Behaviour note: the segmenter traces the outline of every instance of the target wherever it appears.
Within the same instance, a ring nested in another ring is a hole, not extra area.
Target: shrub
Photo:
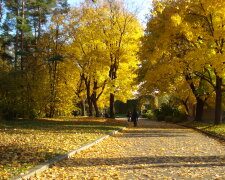
[[[181,122],[186,120],[187,116],[186,114],[181,112],[175,107],[173,107],[167,104],[162,104],[161,108],[154,111],[154,115],[155,119],[160,121],[175,122],[173,123]]]
[[[151,119],[154,117],[154,112],[153,114],[152,110],[148,110],[144,113],[143,113],[142,117],[146,118]]]

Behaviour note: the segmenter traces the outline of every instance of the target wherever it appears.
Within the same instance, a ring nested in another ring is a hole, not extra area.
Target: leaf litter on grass
[[[44,162],[57,156],[77,148],[82,145],[92,141],[107,133],[125,125],[122,121],[111,120],[102,118],[72,118],[49,119],[45,119],[31,120],[17,120],[9,122],[5,122],[0,124],[0,179],[8,179],[16,175],[25,173],[29,169],[42,162]]]

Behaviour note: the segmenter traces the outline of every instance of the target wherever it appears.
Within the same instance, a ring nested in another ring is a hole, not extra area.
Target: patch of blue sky
[[[151,4],[152,6],[152,0],[124,0],[125,3],[129,10],[129,11],[134,12],[138,15],[137,16],[140,21],[140,22],[144,27],[147,21],[146,17],[149,13],[150,15]],[[72,6],[70,7],[76,6],[80,6],[78,5],[86,0],[68,0],[68,3]]]

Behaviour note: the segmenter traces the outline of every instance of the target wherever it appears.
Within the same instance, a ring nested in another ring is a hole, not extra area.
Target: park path
[[[90,149],[84,151],[67,160],[57,163],[51,168],[38,177],[32,179],[90,179],[94,180],[99,179],[103,180],[114,179],[154,179],[158,180],[163,179],[215,179],[219,180],[225,179],[225,146],[220,142],[193,130],[182,127],[174,124],[170,124],[163,122],[145,121],[140,119],[138,127],[130,127],[122,132],[115,135],[104,140]]]

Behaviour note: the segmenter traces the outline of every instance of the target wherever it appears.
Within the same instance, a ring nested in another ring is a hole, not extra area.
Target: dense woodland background
[[[93,116],[93,108],[95,111],[95,115],[99,116],[99,108],[104,109],[110,106],[110,115],[114,118],[114,110],[113,106],[115,98],[125,100],[132,96],[132,91],[136,89],[133,85],[133,80],[137,75],[134,73],[137,68],[137,55],[139,39],[142,34],[142,29],[135,15],[127,10],[122,2],[112,2],[104,1],[96,3],[91,1],[87,1],[76,8],[70,8],[66,0],[9,0],[5,1],[1,1],[1,37],[0,41],[1,45],[0,73],[0,102],[1,116],[6,119],[19,118],[50,117],[71,115],[72,111],[81,110],[83,115],[85,115],[85,106],[88,106],[88,115]]]
[[[153,5],[147,17],[148,21],[145,30],[140,24],[135,13],[130,11],[123,1],[111,0],[87,1],[74,8],[70,8],[66,0],[1,0],[0,58],[0,115],[2,119],[26,118],[67,116],[79,111],[81,115],[97,116],[108,111],[110,117],[115,117],[114,100],[119,100],[124,102],[137,96],[139,100],[135,106],[149,115],[153,114],[159,118],[163,118],[164,110],[171,119],[178,115],[183,119],[190,117],[198,121],[202,121],[203,112],[206,108],[215,109],[214,124],[221,124],[224,101],[224,38],[225,34],[224,25],[225,2],[216,0],[193,1],[187,0],[165,0],[153,1]]]

